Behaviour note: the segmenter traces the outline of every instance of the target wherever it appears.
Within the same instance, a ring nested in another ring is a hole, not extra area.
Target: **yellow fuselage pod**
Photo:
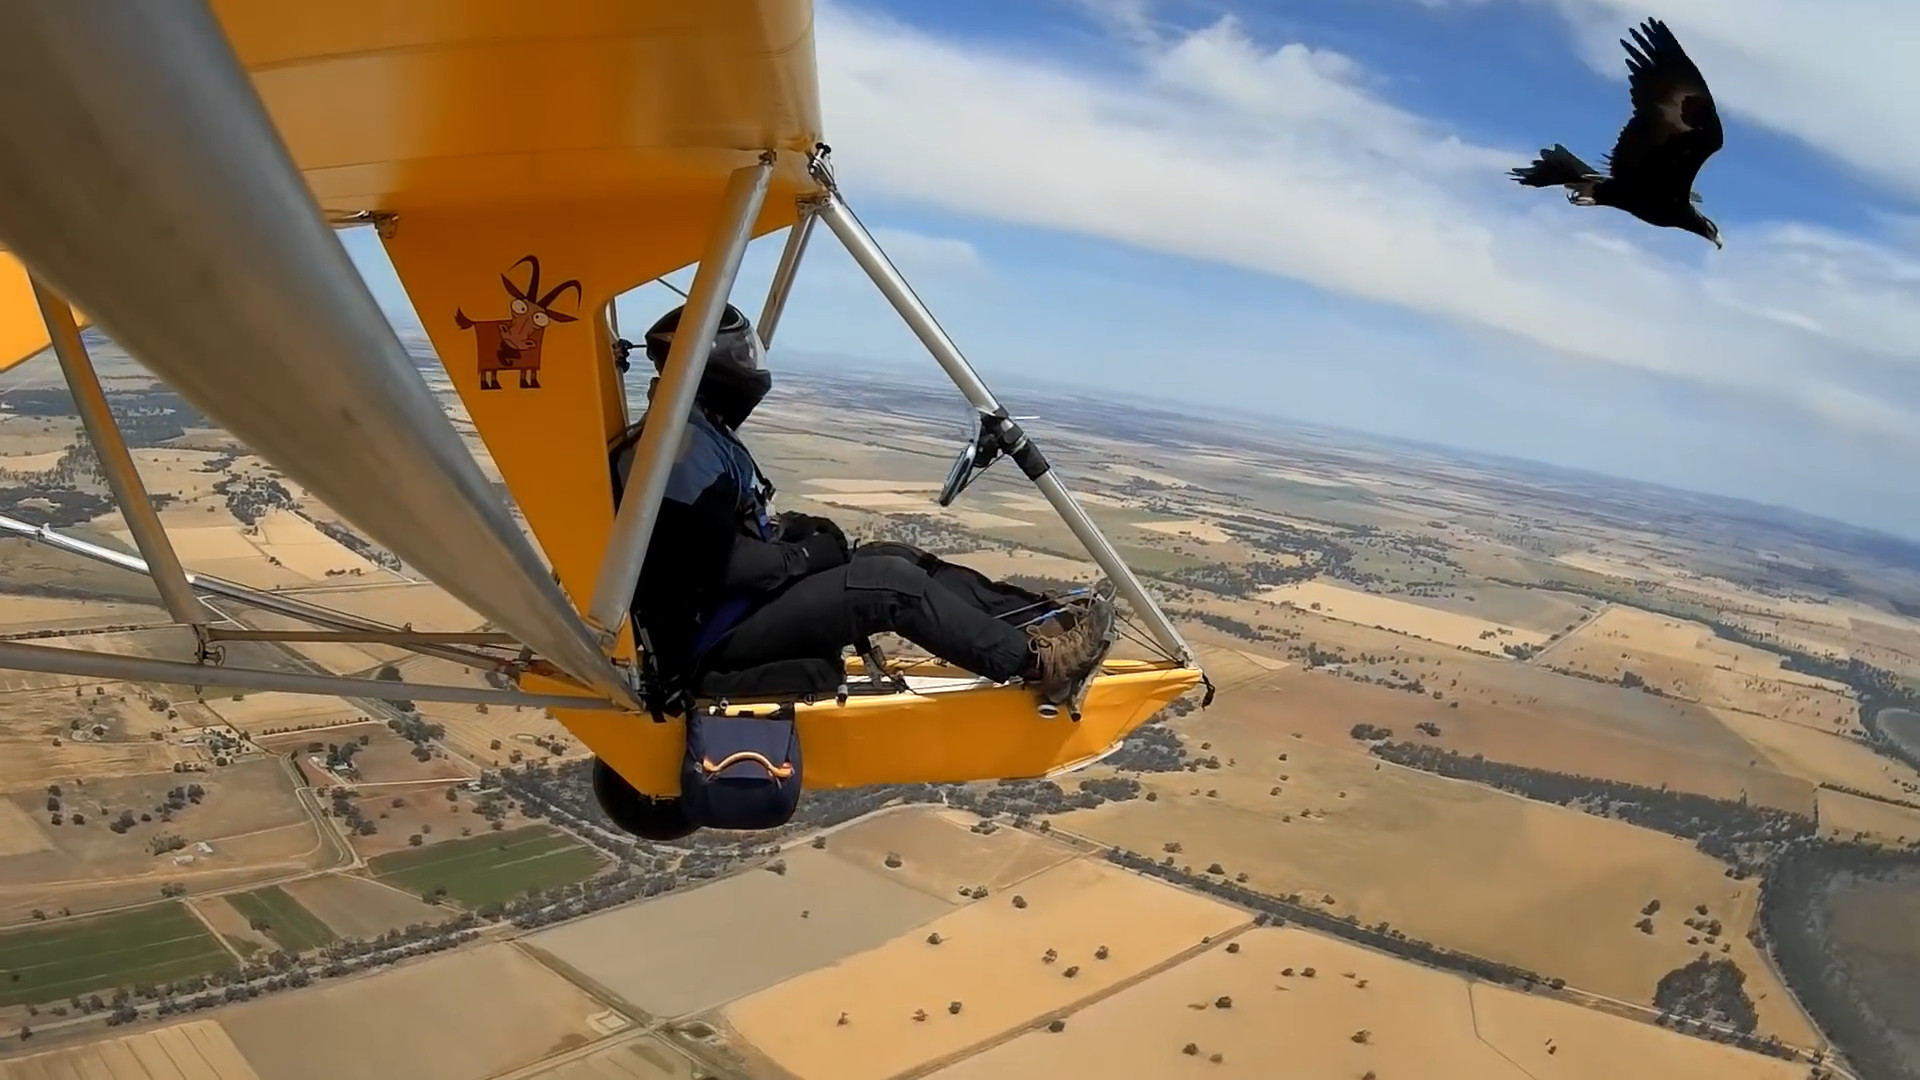
[[[1041,777],[1097,757],[1200,682],[1197,669],[1116,660],[1093,682],[1079,720],[1039,718],[1032,689],[1008,686],[849,697],[842,704],[831,698],[794,707],[803,751],[803,788],[822,789],[893,783],[954,782]],[[685,737],[682,721],[595,711],[560,710],[553,714],[640,791],[661,796],[677,793]],[[750,707],[758,714],[772,711],[763,705]]]

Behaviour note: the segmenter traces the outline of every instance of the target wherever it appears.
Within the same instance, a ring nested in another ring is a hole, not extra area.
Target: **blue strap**
[[[755,598],[748,596],[734,596],[722,601],[702,619],[690,646],[690,662],[697,663],[724,634],[740,623],[756,604]]]

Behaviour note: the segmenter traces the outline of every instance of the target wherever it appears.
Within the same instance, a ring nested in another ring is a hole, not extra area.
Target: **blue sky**
[[[1610,0],[822,0],[816,29],[828,139],[849,198],[984,374],[1024,375],[1159,399],[1189,412],[1224,407],[1510,455],[1770,502],[1920,537],[1920,95],[1898,42],[1920,40],[1920,5],[1907,0],[1828,0],[1815,24],[1790,0],[1668,0],[1661,13],[1714,84],[1728,138],[1697,183],[1728,247],[1511,184],[1503,173],[1556,140],[1597,163],[1627,115],[1623,54],[1615,40],[1648,12]],[[774,355],[782,348],[924,366],[924,353],[824,232],[815,242]],[[739,287],[754,312],[781,238],[752,250]],[[623,326],[643,325],[676,298],[650,285],[622,301]],[[399,295],[370,235],[348,240],[385,301]]]

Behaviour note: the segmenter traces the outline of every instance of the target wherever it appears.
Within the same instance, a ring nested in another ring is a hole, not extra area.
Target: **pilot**
[[[636,620],[646,633],[660,671],[671,679],[699,672],[737,672],[778,661],[838,657],[844,648],[883,632],[893,632],[944,660],[996,682],[1036,683],[1042,700],[1059,705],[1099,662],[1114,615],[1111,602],[1097,597],[1064,605],[897,542],[853,545],[831,519],[794,513],[770,516],[771,487],[736,432],[772,387],[758,334],[739,309],[725,306],[666,490],[632,605]],[[683,307],[675,307],[646,331],[643,348],[657,370],[663,368]],[[613,464],[617,492],[624,488],[639,430],[637,424],[616,445]],[[1046,618],[1034,618],[1049,606],[1059,608]]]

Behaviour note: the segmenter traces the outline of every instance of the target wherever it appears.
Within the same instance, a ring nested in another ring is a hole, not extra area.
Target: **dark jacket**
[[[632,604],[636,624],[645,630],[661,672],[671,678],[686,674],[709,645],[753,609],[808,572],[808,551],[799,543],[779,542],[768,516],[771,491],[746,447],[734,434],[697,407],[691,415],[672,470]],[[612,461],[616,507],[624,487],[643,421],[630,427],[613,446]]]

